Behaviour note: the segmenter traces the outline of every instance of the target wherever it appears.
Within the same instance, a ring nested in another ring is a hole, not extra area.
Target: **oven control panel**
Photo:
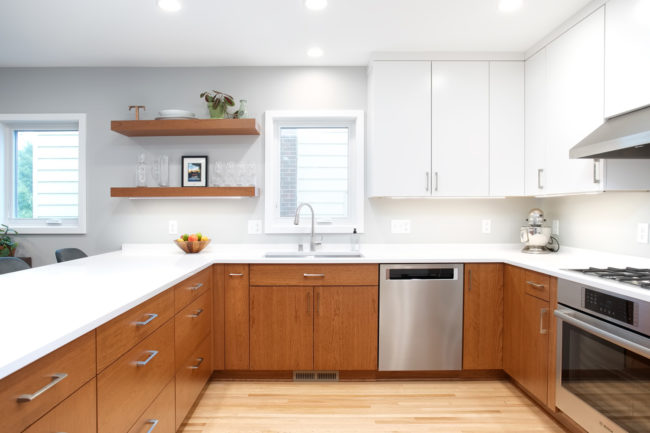
[[[597,291],[585,288],[584,293],[584,308],[627,324],[634,325],[634,302]]]

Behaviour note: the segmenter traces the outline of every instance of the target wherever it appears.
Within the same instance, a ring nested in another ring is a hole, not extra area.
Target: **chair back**
[[[84,258],[88,255],[81,250],[77,248],[62,248],[64,249],[59,249],[55,251],[55,255],[57,263]]]
[[[0,274],[4,274],[22,270],[29,269],[30,267],[26,262],[19,258],[15,257],[0,257]]]

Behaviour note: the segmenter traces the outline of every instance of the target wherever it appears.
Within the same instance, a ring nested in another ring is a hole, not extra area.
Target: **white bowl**
[[[186,110],[174,109],[164,109],[166,110],[162,110],[158,113],[158,117],[164,118],[168,117],[183,118],[191,118],[195,117],[195,113],[190,112]]]

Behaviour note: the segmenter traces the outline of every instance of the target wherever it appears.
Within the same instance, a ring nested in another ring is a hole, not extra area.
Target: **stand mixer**
[[[530,211],[526,220],[529,224],[520,228],[520,241],[526,245],[521,252],[532,254],[544,254],[559,251],[560,246],[557,238],[551,236],[551,228],[542,225],[546,220],[541,209],[535,208]]]

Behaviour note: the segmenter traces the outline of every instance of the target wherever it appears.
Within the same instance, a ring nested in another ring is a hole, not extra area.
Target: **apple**
[[[187,241],[192,242],[198,241],[198,236],[195,234],[190,234],[188,237]]]

